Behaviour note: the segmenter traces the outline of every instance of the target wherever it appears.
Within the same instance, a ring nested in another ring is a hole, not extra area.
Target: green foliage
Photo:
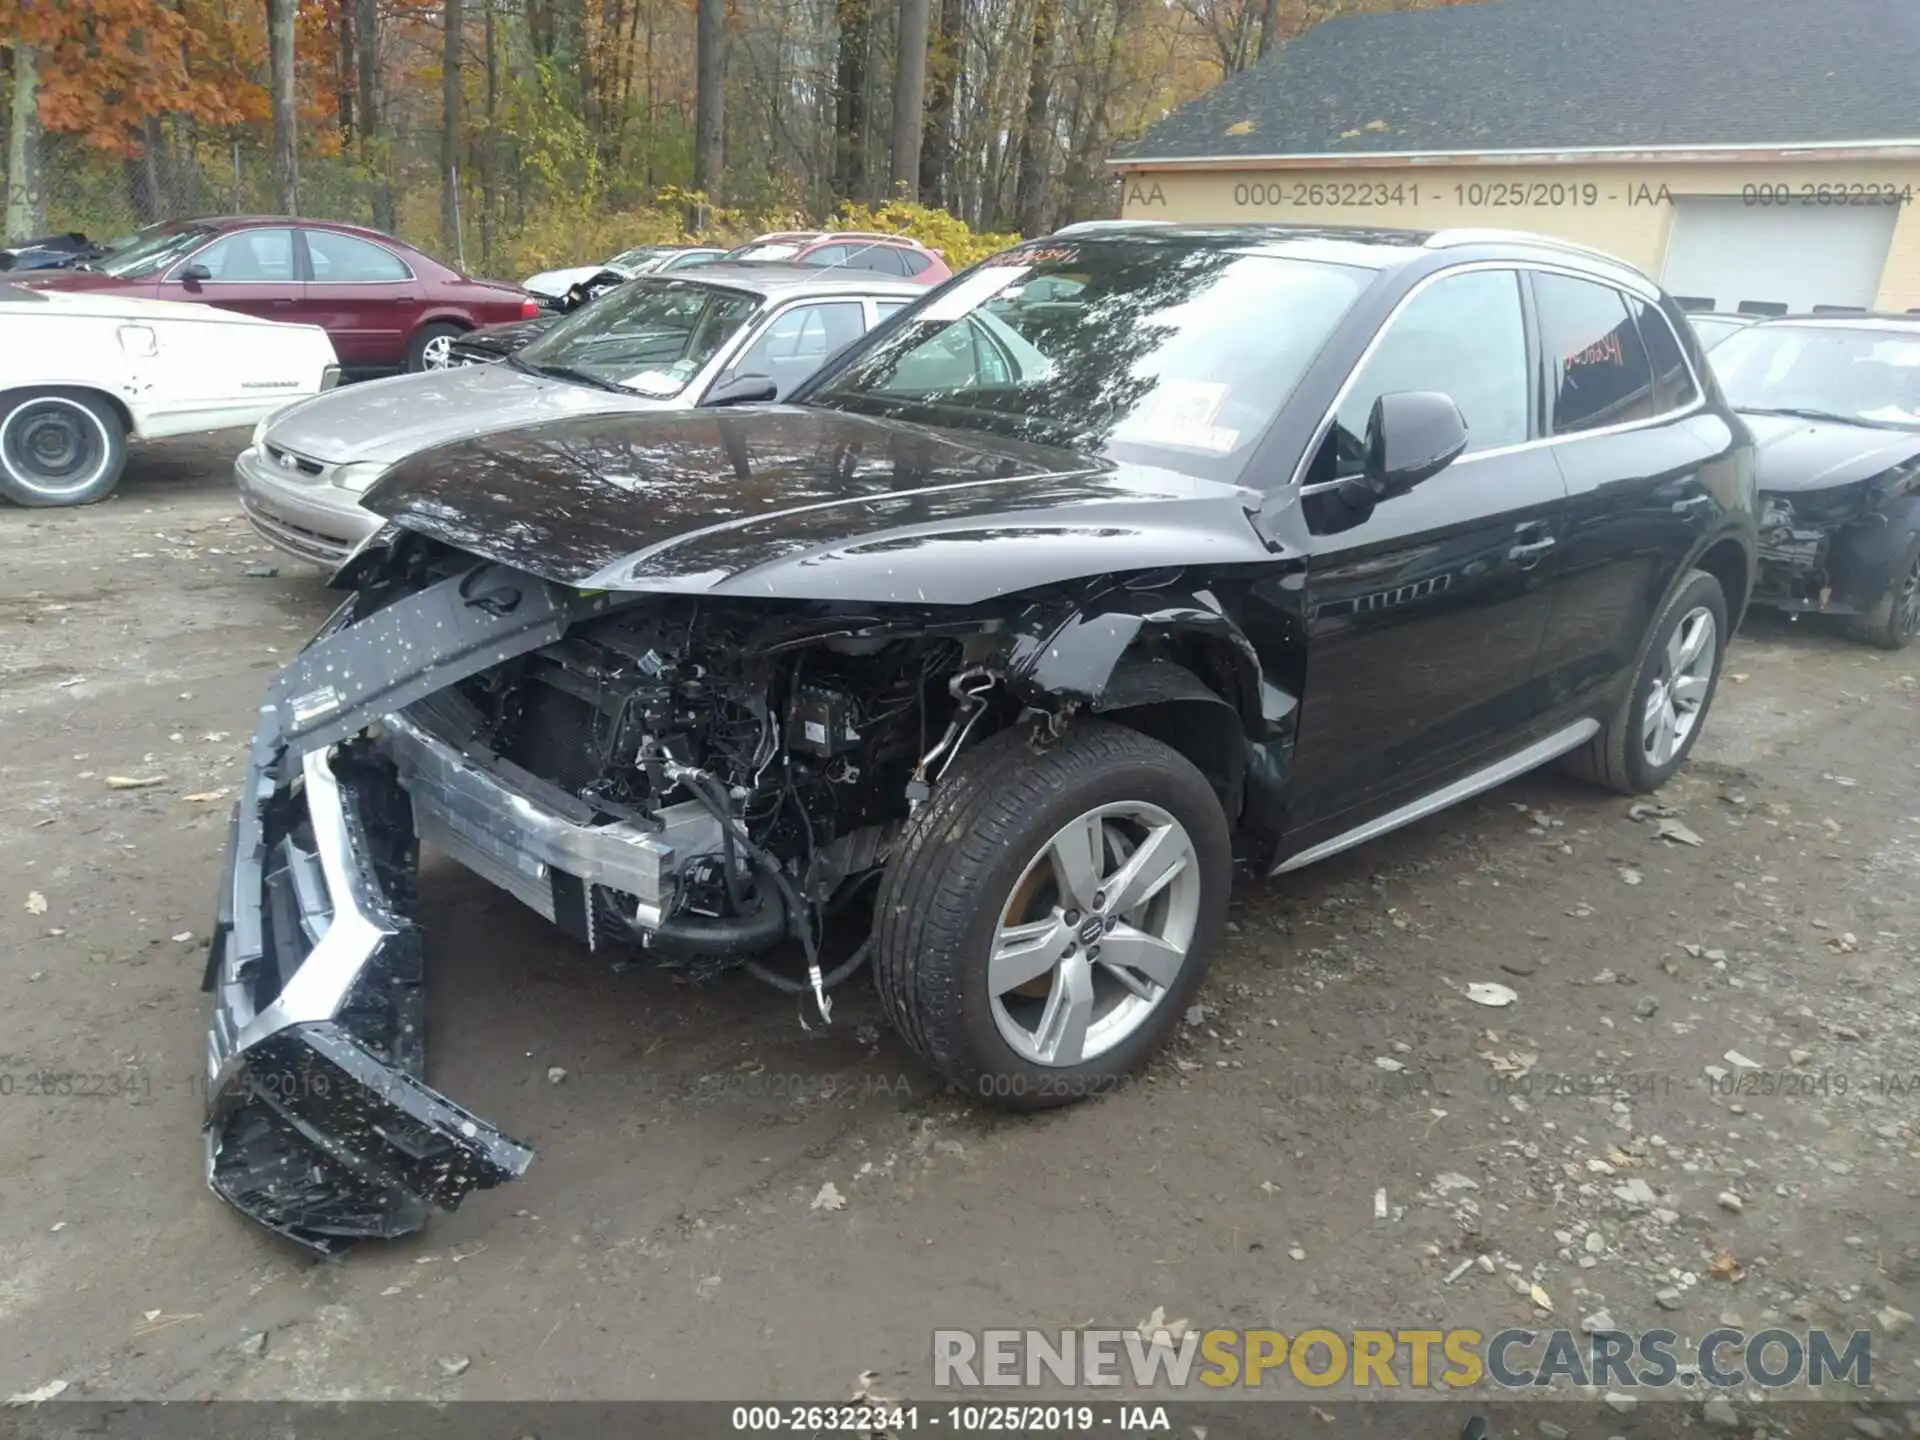
[[[905,200],[893,200],[876,207],[848,203],[842,206],[835,218],[836,227],[909,236],[942,253],[952,269],[958,272],[1020,241],[1020,235],[974,231],[966,223],[946,211]]]

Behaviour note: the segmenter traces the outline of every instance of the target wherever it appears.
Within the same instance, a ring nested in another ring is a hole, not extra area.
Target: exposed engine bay
[[[745,964],[760,978],[794,988],[752,958],[791,937],[809,956],[809,984],[826,1013],[825,988],[858,968],[823,978],[816,962],[821,923],[877,874],[913,801],[923,796],[990,704],[1004,677],[1006,644],[973,622],[945,636],[906,620],[868,623],[690,600],[641,605],[577,627],[561,641],[471,678],[420,708],[419,721],[442,739],[457,740],[469,760],[541,782],[591,813],[585,824],[639,833],[640,866],[584,874],[577,905],[558,898],[548,916],[595,948],[635,943],[660,949],[665,964]]]

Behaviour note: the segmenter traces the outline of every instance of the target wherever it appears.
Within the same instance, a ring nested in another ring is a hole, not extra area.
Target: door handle
[[[1507,551],[1509,560],[1515,562],[1522,569],[1530,569],[1537,565],[1542,557],[1556,545],[1557,541],[1551,535],[1541,539],[1516,544]]]

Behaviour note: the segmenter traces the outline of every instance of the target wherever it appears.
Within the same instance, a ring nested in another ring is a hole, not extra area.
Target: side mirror
[[[186,284],[195,284],[212,280],[213,276],[209,268],[203,264],[194,263],[186,266],[178,273],[177,279]]]
[[[706,407],[773,402],[779,395],[779,387],[771,377],[754,374],[728,376],[716,383],[701,404]]]
[[[1362,475],[1355,482],[1372,501],[1382,500],[1403,494],[1441,472],[1462,455],[1468,445],[1468,428],[1453,398],[1437,391],[1405,391],[1380,395],[1372,409],[1367,428]]]

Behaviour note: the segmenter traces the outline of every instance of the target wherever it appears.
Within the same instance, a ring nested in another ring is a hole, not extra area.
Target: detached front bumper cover
[[[361,1237],[395,1237],[421,1228],[432,1207],[451,1209],[472,1192],[524,1174],[534,1154],[424,1084],[422,945],[412,915],[417,851],[410,806],[397,770],[366,733],[382,718],[460,679],[556,640],[576,617],[605,606],[499,567],[479,566],[348,623],[348,608],[269,687],[232,824],[204,984],[213,997],[208,1036],[209,1103],[205,1122],[209,1183],[220,1196],[264,1226],[328,1254]]]

